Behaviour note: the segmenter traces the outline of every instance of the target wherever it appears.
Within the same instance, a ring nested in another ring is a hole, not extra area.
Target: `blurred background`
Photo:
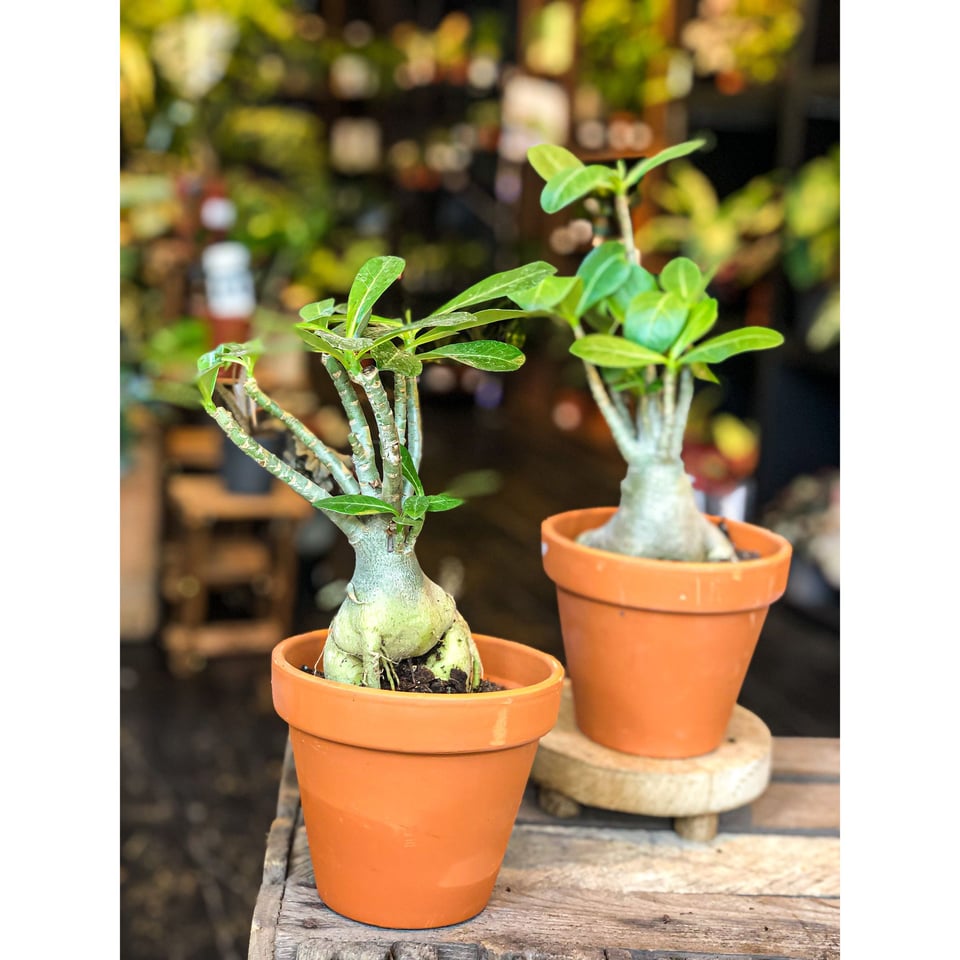
[[[121,939],[124,958],[244,958],[287,733],[270,702],[268,650],[284,635],[327,625],[350,574],[350,552],[331,525],[225,445],[190,384],[197,355],[219,342],[260,336],[269,347],[257,379],[331,444],[344,442],[344,426],[315,360],[289,331],[304,303],[346,293],[358,265],[377,253],[406,258],[398,305],[420,315],[490,272],[540,257],[569,272],[607,227],[605,211],[584,203],[548,217],[539,208],[540,179],[524,163],[527,147],[543,141],[564,144],[589,163],[637,158],[697,135],[707,147],[650,175],[633,217],[645,264],[654,269],[680,253],[717,272],[712,288],[724,325],[770,325],[785,334],[784,347],[731,360],[721,370],[721,384],[698,394],[684,455],[705,507],[778,529],[796,549],[787,595],[770,614],[740,700],[780,735],[839,736],[839,3],[826,0],[520,0],[484,3],[318,0],[122,0],[120,7],[120,425]],[[522,640],[562,657],[553,588],[539,566],[539,522],[550,512],[615,502],[623,468],[604,423],[596,413],[563,329],[536,325],[495,331],[524,345],[528,363],[504,377],[432,365],[422,381],[426,442],[422,476],[433,491],[466,472],[481,471],[477,498],[427,524],[418,552],[425,571],[452,592],[475,631]]]

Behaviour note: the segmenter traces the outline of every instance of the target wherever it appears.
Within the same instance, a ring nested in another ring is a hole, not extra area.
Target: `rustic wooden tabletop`
[[[287,744],[276,816],[268,835],[262,884],[253,916],[248,960],[552,960],[705,960],[743,958],[755,960],[830,960],[839,956],[840,881],[839,876],[839,738],[778,737],[773,740],[771,780],[765,791],[748,805],[720,814],[718,833],[708,841],[685,840],[673,828],[671,820],[582,807],[574,817],[553,817],[540,808],[532,781],[525,796],[492,897],[484,912],[464,923],[429,931],[387,930],[347,920],[323,905],[314,886],[292,755]]]

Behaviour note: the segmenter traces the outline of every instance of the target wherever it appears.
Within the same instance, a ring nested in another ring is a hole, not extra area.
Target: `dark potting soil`
[[[381,689],[393,689],[402,692],[451,694],[473,692],[493,692],[505,689],[504,687],[486,679],[482,680],[479,689],[475,691],[467,691],[467,673],[454,667],[449,680],[436,677],[431,670],[416,658],[401,661],[394,665],[394,682],[392,686],[386,671],[381,672]],[[300,669],[319,677],[323,677],[323,672],[305,663]]]

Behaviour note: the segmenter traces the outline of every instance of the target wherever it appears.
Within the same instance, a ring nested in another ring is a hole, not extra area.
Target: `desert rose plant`
[[[556,269],[541,261],[489,276],[422,319],[382,317],[373,312],[377,301],[402,274],[406,263],[399,257],[370,258],[358,271],[344,304],[329,298],[303,307],[296,328],[307,348],[320,354],[350,427],[349,454],[330,447],[262,390],[253,373],[262,348],[259,342],[223,344],[199,358],[197,382],[205,410],[235,445],[328,517],[346,537],[354,551],[355,566],[343,600],[331,621],[321,669],[327,679],[370,687],[395,687],[400,663],[413,660],[441,684],[430,689],[475,691],[482,687],[483,667],[469,628],[453,597],[423,573],[414,550],[428,513],[452,509],[464,501],[448,494],[426,494],[419,475],[424,439],[417,380],[426,362],[458,362],[484,371],[507,372],[520,368],[525,358],[516,346],[490,339],[463,339],[462,333],[526,314],[521,308],[469,310],[542,282]],[[284,425],[292,439],[294,456],[278,457],[258,443],[251,430],[259,411]]]
[[[718,302],[706,292],[711,279],[690,258],[674,257],[657,276],[641,266],[631,215],[631,201],[645,175],[667,161],[691,154],[704,144],[699,139],[672,146],[629,167],[621,159],[615,167],[581,162],[574,154],[559,145],[540,144],[527,151],[530,163],[545,182],[540,199],[543,210],[550,214],[591,196],[611,206],[620,238],[597,244],[583,259],[573,277],[545,276],[530,288],[509,295],[516,304],[532,311],[545,311],[572,329],[571,352],[582,360],[589,389],[627,466],[618,507],[606,524],[579,535],[585,545],[631,556],[680,561],[736,561],[741,557],[725,532],[698,509],[681,454],[696,379],[718,383],[712,367],[737,354],[774,347],[784,342],[780,333],[765,327],[749,326],[708,337],[718,320]]]

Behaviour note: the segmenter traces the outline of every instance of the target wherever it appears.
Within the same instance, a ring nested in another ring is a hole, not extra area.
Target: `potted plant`
[[[538,262],[487,277],[421,320],[374,315],[375,303],[403,273],[404,259],[383,255],[368,260],[357,273],[344,304],[331,298],[302,307],[296,329],[308,348],[319,353],[350,425],[349,453],[329,447],[263,391],[253,373],[262,348],[259,342],[222,344],[199,358],[197,382],[205,409],[238,448],[328,516],[354,548],[355,566],[345,597],[327,629],[288,637],[271,652],[274,708],[289,725],[317,890],[328,907],[352,919],[384,927],[427,928],[462,921],[483,910],[492,891],[540,739],[557,720],[564,669],[555,658],[521,643],[472,633],[453,598],[421,571],[415,548],[427,514],[454,508],[463,501],[448,494],[427,494],[418,473],[424,442],[417,378],[425,364],[446,360],[488,371],[514,371],[525,359],[517,347],[493,340],[464,339],[458,335],[524,313],[520,310],[475,309],[554,273],[551,265]],[[256,412],[280,423],[289,435],[289,449],[278,457],[251,435]],[[235,364],[239,379],[221,376]]]
[[[550,214],[591,196],[608,206],[618,226],[619,238],[594,245],[571,277],[546,276],[533,287],[509,295],[520,307],[546,312],[570,326],[574,339],[569,351],[582,360],[590,391],[627,466],[618,506],[575,510],[548,517],[541,524],[544,572],[556,583],[563,642],[578,727],[589,739],[616,750],[640,756],[680,758],[711,753],[722,741],[770,604],[784,593],[792,548],[785,539],[753,524],[706,515],[699,510],[681,452],[696,379],[718,383],[712,368],[733,355],[779,346],[783,336],[767,327],[747,326],[710,336],[718,320],[718,303],[707,291],[711,279],[688,257],[675,257],[656,276],[640,265],[630,207],[631,197],[645,175],[664,162],[693,153],[704,141],[677,144],[630,166],[585,165],[566,148],[545,143],[529,149],[528,159],[544,181],[540,205]]]

